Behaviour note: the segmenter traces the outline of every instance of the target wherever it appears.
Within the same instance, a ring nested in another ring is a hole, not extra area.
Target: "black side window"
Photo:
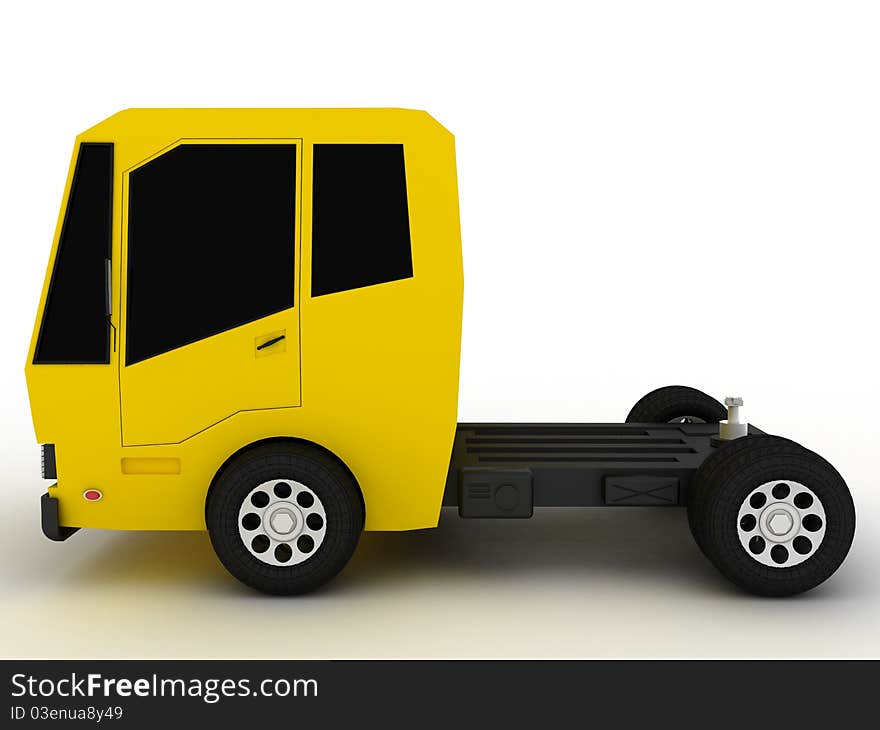
[[[127,343],[126,365],[132,364],[294,306],[294,275],[296,144],[182,144],[139,168],[130,174],[128,246]]]
[[[315,144],[314,151],[312,258],[312,297],[413,277],[413,273],[403,144]]]
[[[106,306],[106,262],[111,256],[113,164],[113,145],[109,143],[82,143],[79,149],[34,357],[34,364],[108,363],[110,354],[109,323]]]

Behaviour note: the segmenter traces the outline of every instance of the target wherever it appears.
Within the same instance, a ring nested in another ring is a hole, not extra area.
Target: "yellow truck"
[[[821,583],[840,566],[854,537],[855,511],[847,486],[831,465],[801,446],[739,422],[737,398],[724,405],[699,391],[681,386],[664,387],[641,398],[623,424],[457,424],[463,280],[454,137],[426,112],[397,109],[129,109],[81,133],[76,141],[27,359],[26,376],[35,431],[42,450],[44,479],[55,480],[41,500],[42,529],[52,540],[64,540],[80,528],[207,531],[219,558],[232,575],[253,588],[276,594],[304,593],[334,577],[352,556],[362,530],[411,530],[437,526],[441,506],[456,506],[463,518],[528,518],[536,506],[685,506],[697,544],[722,573],[746,590],[770,596],[798,593]]]

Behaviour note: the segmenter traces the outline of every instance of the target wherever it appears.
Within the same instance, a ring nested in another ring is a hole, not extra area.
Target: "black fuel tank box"
[[[533,483],[531,469],[502,469],[465,467],[460,470],[459,493],[458,503],[460,516],[464,518],[531,518],[533,513]]]

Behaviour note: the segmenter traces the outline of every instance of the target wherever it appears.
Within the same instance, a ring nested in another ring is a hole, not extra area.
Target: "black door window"
[[[49,364],[108,363],[110,355],[109,323],[106,298],[108,262],[111,255],[113,172],[113,145],[109,143],[82,143],[79,148],[34,356],[34,364]]]
[[[314,149],[312,255],[312,297],[413,277],[413,272],[403,144],[315,144]]]
[[[294,306],[296,144],[182,144],[133,171],[130,176],[128,243],[126,365],[130,365]]]

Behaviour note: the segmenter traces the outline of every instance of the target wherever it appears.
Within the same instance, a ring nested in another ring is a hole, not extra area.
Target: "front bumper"
[[[51,540],[56,541],[64,541],[77,531],[79,527],[68,527],[59,525],[59,515],[58,500],[50,496],[48,492],[41,496],[41,524],[44,535]]]

